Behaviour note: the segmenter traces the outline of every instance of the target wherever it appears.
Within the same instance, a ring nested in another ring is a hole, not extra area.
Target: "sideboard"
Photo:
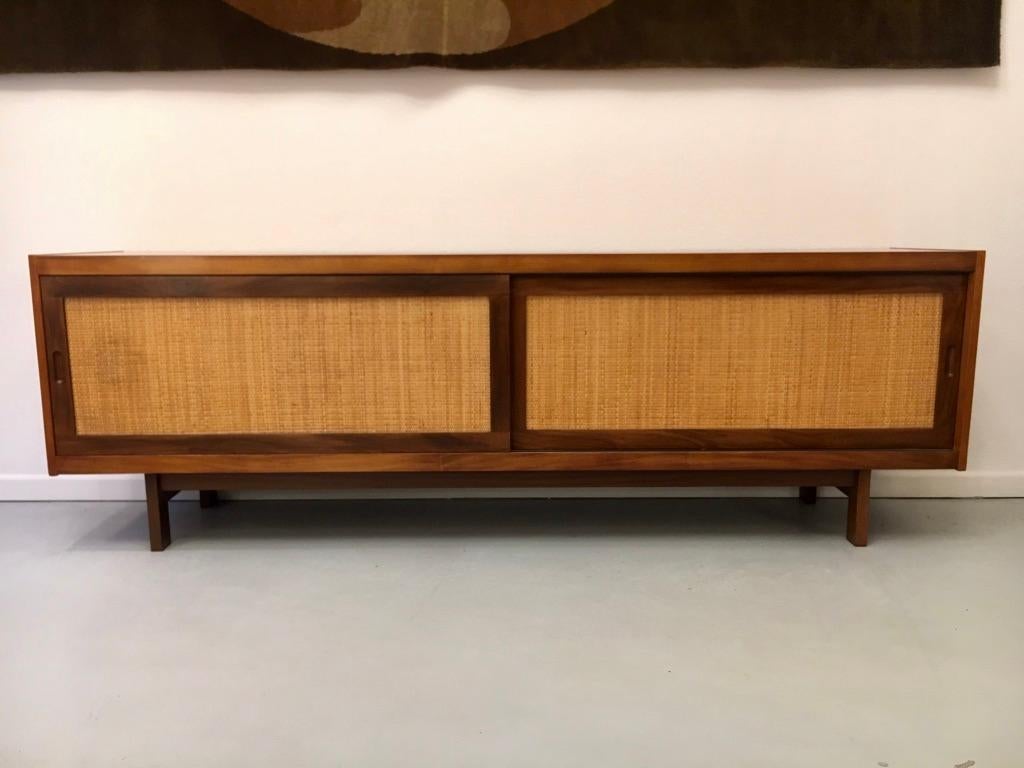
[[[109,253],[30,256],[30,266],[49,473],[145,473],[151,545],[158,552],[170,544],[168,501],[179,490],[199,490],[202,505],[215,504],[218,490],[283,488],[443,487],[792,486],[811,504],[822,486],[838,486],[848,497],[847,537],[855,546],[867,544],[871,470],[966,468],[984,261],[983,252],[894,250],[885,252],[458,255],[184,255]]]

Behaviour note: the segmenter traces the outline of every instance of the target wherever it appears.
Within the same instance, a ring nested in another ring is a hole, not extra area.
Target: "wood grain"
[[[508,277],[492,275],[292,275],[194,275],[125,275],[49,275],[43,282],[43,293],[49,296],[107,298],[403,298],[487,296],[500,296],[508,293]]]
[[[981,317],[984,276],[985,254],[978,252],[975,269],[968,275],[965,301],[966,305],[966,317],[963,325],[962,342],[960,360],[955,433],[955,443],[957,454],[957,469],[964,471],[967,467],[972,412]]]
[[[160,488],[160,477],[155,474],[146,474],[145,478],[147,513],[151,552],[160,552],[166,549],[171,543],[169,512],[168,502],[175,492]]]
[[[610,488],[633,487],[797,487],[804,483],[814,483],[821,486],[849,485],[854,482],[855,471],[832,470],[828,471],[745,471],[629,472],[478,472],[468,473],[448,472],[280,474],[161,474],[161,487],[165,489],[190,490],[205,487],[216,487],[223,490],[422,489],[469,488]]]
[[[871,471],[857,471],[854,481],[846,490],[848,494],[847,538],[853,546],[864,547],[868,545],[870,514],[870,491]]]
[[[887,251],[832,251],[641,253],[464,254],[368,255],[175,254],[159,253],[54,254],[30,256],[39,275],[329,275],[590,274],[808,273],[919,272],[969,272],[975,269],[978,252],[943,250],[891,250]]]
[[[58,474],[134,473],[247,473],[444,472],[596,471],[783,470],[918,469],[946,469],[955,467],[955,452],[951,450],[817,450],[813,451],[581,452],[521,452],[296,454],[82,455],[57,455],[53,467]]]
[[[154,455],[181,454],[261,454],[370,452],[375,453],[410,453],[460,451],[504,451],[509,449],[510,433],[490,432],[468,433],[443,433],[306,434],[271,433],[267,434],[159,435],[76,436],[60,437],[58,444],[62,454],[95,455],[145,454]]]
[[[736,428],[723,429],[553,430],[525,430],[512,433],[512,446],[514,450],[540,451],[689,450],[725,451],[760,450],[874,449],[950,448],[952,444],[952,433],[945,425],[929,429],[780,429],[776,428],[762,429]]]
[[[50,365],[48,357],[46,323],[40,276],[38,270],[38,261],[30,259],[30,279],[38,370],[40,388],[42,415],[48,471],[53,475],[53,462],[56,454],[55,441],[55,431],[53,415],[53,399],[50,388]]]

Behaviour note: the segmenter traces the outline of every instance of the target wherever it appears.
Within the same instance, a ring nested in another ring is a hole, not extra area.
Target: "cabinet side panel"
[[[48,470],[52,474],[56,474],[54,465],[55,449],[55,440],[51,394],[49,382],[50,377],[48,353],[46,342],[46,324],[44,316],[44,306],[37,258],[29,257],[30,271],[31,291],[41,399],[42,413]]]
[[[957,455],[957,469],[963,471],[967,469],[968,451],[976,372],[976,363],[979,339],[984,277],[985,253],[980,251],[977,255],[976,270],[968,275],[965,303],[965,313],[963,333],[960,378],[956,417],[955,447]]]

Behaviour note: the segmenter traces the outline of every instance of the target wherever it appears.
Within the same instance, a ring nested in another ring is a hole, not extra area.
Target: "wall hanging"
[[[424,65],[464,68],[545,68],[600,69],[669,66],[706,67],[787,66],[844,67],[979,67],[999,64],[1000,0],[638,0],[87,0],[3,0],[0,4],[0,72],[255,68],[274,69],[384,68]]]

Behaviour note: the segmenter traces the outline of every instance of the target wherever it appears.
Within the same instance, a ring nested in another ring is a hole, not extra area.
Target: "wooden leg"
[[[146,487],[146,497],[151,551],[160,552],[166,549],[171,543],[168,501],[176,494],[162,491],[160,487],[159,475],[148,473],[145,477]]]
[[[862,547],[868,545],[870,490],[870,471],[857,471],[854,484],[849,489],[842,489],[848,496],[847,539],[855,546]]]
[[[202,509],[206,509],[216,507],[220,502],[217,490],[199,490],[199,504]]]
[[[800,488],[799,498],[802,504],[807,505],[811,505],[816,504],[818,487],[812,486],[805,486]]]

